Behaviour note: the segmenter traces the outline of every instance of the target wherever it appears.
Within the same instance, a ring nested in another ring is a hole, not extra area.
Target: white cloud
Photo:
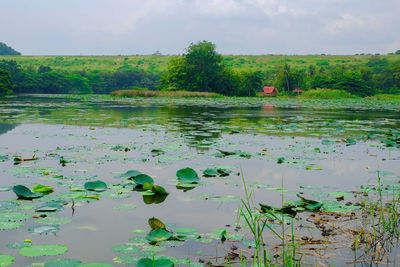
[[[366,17],[358,16],[348,13],[342,13],[338,18],[331,21],[325,26],[326,31],[330,34],[334,35],[345,34],[350,31],[355,31],[364,30],[373,31],[379,29],[380,25],[380,21],[370,16]]]

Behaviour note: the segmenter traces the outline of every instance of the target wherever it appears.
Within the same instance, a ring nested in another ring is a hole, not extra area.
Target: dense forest
[[[254,96],[264,86],[276,86],[281,94],[293,94],[293,90],[298,89],[307,90],[317,88],[342,89],[352,94],[364,97],[380,93],[391,94],[400,94],[400,50],[390,55],[365,55],[343,56],[313,55],[307,56],[280,56],[276,55],[256,56],[223,56],[217,53],[214,44],[206,41],[202,41],[189,46],[183,55],[177,56],[154,56],[85,57],[20,57],[0,57],[0,94],[14,93],[107,94],[113,91],[123,89],[147,88],[149,90],[180,90],[210,92],[215,92],[229,96]]]

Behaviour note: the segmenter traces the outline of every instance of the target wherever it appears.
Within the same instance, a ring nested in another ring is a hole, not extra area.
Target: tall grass
[[[400,100],[400,95],[388,94],[378,94],[373,96],[367,97],[366,98],[366,99],[371,100],[386,100],[384,101],[398,100],[396,101]]]
[[[113,96],[120,97],[202,97],[211,98],[224,97],[221,95],[216,93],[206,92],[201,92],[179,91],[156,91],[136,90],[120,90],[111,92],[112,97]]]
[[[354,98],[358,98],[358,97],[347,92],[343,90],[339,90],[322,88],[316,88],[318,89],[309,90],[296,97],[300,98],[313,99],[339,99]]]

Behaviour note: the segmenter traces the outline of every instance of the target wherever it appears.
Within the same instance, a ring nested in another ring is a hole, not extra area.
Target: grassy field
[[[57,70],[76,71],[111,71],[136,68],[153,73],[159,73],[166,70],[168,62],[172,56],[162,56],[143,55],[139,56],[0,56],[0,60],[15,60],[25,68],[37,68],[41,65],[50,67]],[[318,66],[329,66],[346,65],[346,67],[366,64],[370,59],[372,55],[259,55],[257,56],[243,55],[234,56],[225,54],[224,59],[226,66],[244,70],[255,70],[268,71],[274,69],[276,65],[287,63],[294,67],[306,67],[312,64]],[[400,60],[400,55],[382,55],[381,57],[386,59],[390,62]]]

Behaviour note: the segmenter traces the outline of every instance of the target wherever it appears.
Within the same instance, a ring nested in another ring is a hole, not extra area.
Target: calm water
[[[350,104],[341,109],[330,106],[303,106],[277,102],[243,100],[235,103],[216,100],[148,100],[122,101],[36,96],[22,96],[0,101],[0,189],[22,184],[30,188],[37,184],[51,185],[56,189],[51,195],[32,201],[17,201],[13,191],[0,192],[0,203],[18,203],[13,209],[0,208],[0,214],[15,210],[35,215],[35,207],[50,199],[63,199],[69,202],[62,210],[46,216],[71,218],[71,222],[60,225],[59,232],[39,235],[27,231],[32,226],[44,225],[34,218],[24,221],[24,226],[17,229],[0,231],[0,254],[15,255],[15,267],[56,258],[71,258],[86,262],[105,262],[120,266],[113,259],[120,256],[144,257],[153,255],[153,247],[129,238],[144,236],[150,229],[147,222],[150,217],[158,217],[171,230],[184,227],[194,227],[203,238],[185,241],[184,245],[175,247],[157,247],[155,254],[196,261],[226,254],[223,248],[228,248],[233,244],[251,251],[240,241],[222,243],[210,234],[216,229],[226,229],[231,234],[243,235],[239,239],[250,240],[251,236],[246,229],[235,231],[240,200],[244,193],[241,170],[249,188],[254,190],[255,203],[280,206],[282,202],[282,186],[284,200],[296,199],[296,193],[303,191],[308,198],[336,200],[333,193],[359,190],[361,185],[376,184],[378,170],[390,184],[400,179],[400,149],[380,143],[390,134],[399,134],[400,114],[395,108],[388,109],[358,108]],[[129,170],[138,170],[153,177],[156,184],[162,186],[170,193],[161,204],[146,204],[141,194],[119,186],[127,181],[117,176]],[[59,244],[69,247],[68,252],[60,256],[31,258],[18,255],[18,249],[10,249],[7,244],[23,241],[28,238],[35,244]],[[70,188],[81,188],[88,180],[102,180],[110,186],[106,192],[100,193],[99,200],[80,199],[72,204]],[[201,179],[201,184],[194,189],[185,191],[177,189],[176,171],[187,167],[194,168]],[[347,246],[327,252],[326,258],[310,258],[309,262],[334,263],[339,266],[353,260],[352,252]],[[141,248],[141,252],[134,254],[123,254],[110,250],[113,246],[132,243]],[[202,171],[208,168],[222,168],[231,172],[229,176],[217,178],[203,178]],[[40,159],[14,165],[13,157],[31,158],[34,154]],[[120,211],[115,207],[129,203],[133,209]],[[235,151],[236,155],[222,156],[221,151]],[[65,166],[60,165],[60,156],[69,161]],[[278,165],[277,158],[285,157],[284,163]],[[145,233],[133,233],[133,229],[143,229]],[[320,237],[320,233],[310,230],[311,234]],[[395,249],[391,257],[397,258]],[[269,246],[280,243],[275,240]],[[155,149],[164,153],[154,153]]]

